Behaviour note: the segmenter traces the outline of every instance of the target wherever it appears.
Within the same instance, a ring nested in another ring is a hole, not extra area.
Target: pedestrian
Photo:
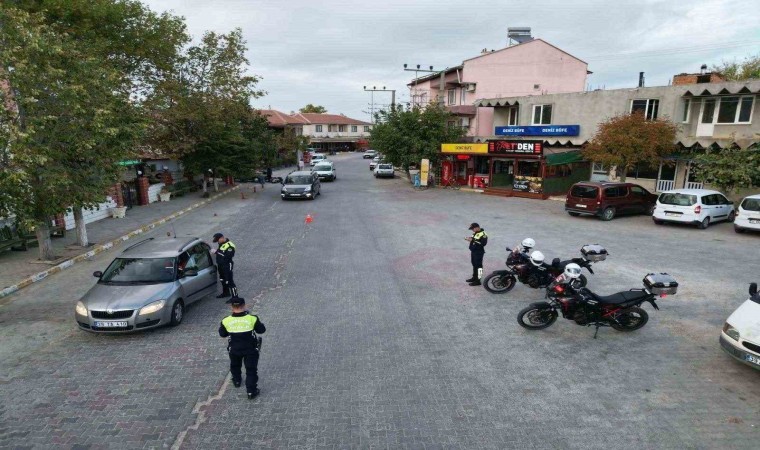
[[[483,273],[483,259],[488,238],[484,229],[482,229],[478,223],[472,223],[469,228],[473,233],[473,236],[464,238],[469,242],[469,249],[471,253],[471,261],[473,268],[473,274],[471,278],[465,281],[471,286],[480,286]]]
[[[298,163],[298,170],[300,171],[304,169],[304,162],[303,160],[299,160]]]
[[[245,299],[238,297],[231,297],[226,303],[231,305],[232,314],[222,320],[219,329],[219,336],[228,338],[228,349],[230,361],[230,369],[233,385],[237,388],[241,386],[242,378],[241,368],[244,363],[246,370],[246,385],[248,400],[255,398],[260,392],[257,386],[258,380],[257,368],[261,341],[257,334],[263,334],[267,329],[258,317],[245,310]]]
[[[267,182],[271,182],[273,172],[271,167],[268,167],[266,170],[266,180]]]
[[[215,253],[217,266],[219,273],[219,279],[222,284],[223,292],[216,298],[237,297],[237,289],[233,277],[234,262],[233,261],[236,249],[234,244],[221,233],[216,233],[213,237],[213,242],[218,243],[218,247]]]

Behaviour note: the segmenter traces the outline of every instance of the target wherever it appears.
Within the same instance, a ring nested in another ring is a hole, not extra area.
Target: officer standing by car
[[[483,273],[483,259],[488,238],[486,232],[482,229],[478,223],[472,223],[469,228],[473,233],[473,236],[464,238],[469,242],[469,249],[471,253],[471,261],[473,268],[473,274],[471,278],[465,281],[471,286],[480,286]]]
[[[257,369],[261,340],[256,336],[265,332],[266,328],[259,318],[245,310],[245,299],[237,297],[233,297],[225,302],[231,305],[232,314],[222,320],[219,329],[219,336],[229,338],[228,350],[230,361],[230,368],[233,384],[236,388],[241,386],[242,378],[242,366],[244,363],[246,370],[246,385],[248,400],[255,398],[260,392],[257,387],[258,379]]]
[[[216,298],[237,297],[237,289],[233,279],[233,274],[234,264],[233,259],[236,249],[234,244],[221,233],[216,233],[213,237],[213,242],[218,243],[218,247],[215,253],[217,266],[219,273],[220,280],[222,284],[223,292]]]

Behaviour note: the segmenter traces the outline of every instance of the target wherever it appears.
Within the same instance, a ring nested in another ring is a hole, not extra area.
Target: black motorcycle
[[[576,289],[562,280],[552,284],[547,290],[548,302],[533,303],[519,312],[517,320],[519,325],[530,330],[544,329],[552,325],[560,313],[566,319],[575,321],[577,325],[597,327],[593,338],[596,338],[600,327],[608,326],[618,331],[634,331],[643,327],[648,321],[648,313],[640,306],[647,301],[655,310],[660,309],[654,300],[658,296],[663,297],[677,292],[678,283],[667,273],[649,274],[643,279],[644,289],[632,289],[607,296],[600,296],[585,288]]]
[[[502,294],[509,292],[518,281],[535,289],[547,287],[560,275],[564,272],[565,267],[570,263],[574,263],[594,274],[591,263],[605,260],[608,254],[605,248],[597,244],[592,244],[581,247],[582,257],[563,261],[558,258],[553,259],[552,264],[545,263],[540,266],[536,266],[531,262],[528,253],[522,252],[518,246],[513,250],[507,248],[508,256],[505,270],[497,270],[488,275],[483,281],[484,288],[491,293]],[[585,287],[588,280],[584,274],[576,282],[576,287]]]

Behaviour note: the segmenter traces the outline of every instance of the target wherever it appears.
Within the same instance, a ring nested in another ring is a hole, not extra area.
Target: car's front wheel
[[[731,211],[731,212],[728,217],[728,222],[733,223],[735,219],[735,211]]]
[[[698,224],[698,228],[701,229],[707,229],[710,224],[710,219],[709,217],[705,217],[705,219]]]
[[[602,212],[601,217],[601,219],[605,221],[609,221],[613,219],[615,216],[616,211],[614,207],[608,207]]]
[[[171,313],[170,326],[175,326],[179,325],[182,321],[184,317],[184,304],[182,300],[178,299],[173,304]]]

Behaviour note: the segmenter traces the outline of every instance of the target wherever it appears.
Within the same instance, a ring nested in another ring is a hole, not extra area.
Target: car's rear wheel
[[[661,220],[653,219],[653,220],[656,225],[662,225],[665,223]]]
[[[175,326],[179,325],[182,321],[184,317],[184,302],[180,299],[175,301],[172,307],[170,323],[171,326]]]
[[[710,219],[709,217],[705,217],[705,219],[698,224],[698,228],[701,229],[705,229],[709,227],[710,223]]]
[[[605,221],[609,221],[613,219],[615,216],[615,212],[616,212],[614,207],[608,207],[602,212],[601,219]]]
[[[656,205],[652,205],[647,211],[647,215],[651,215],[650,216],[654,215],[655,209],[656,209]]]
[[[571,216],[576,217],[580,216],[580,213],[569,211],[568,210],[568,214]]]
[[[735,211],[731,211],[731,212],[728,217],[727,221],[733,223],[735,219]]]
[[[746,230],[737,226],[734,226],[734,231],[737,233],[744,233],[745,231]]]

